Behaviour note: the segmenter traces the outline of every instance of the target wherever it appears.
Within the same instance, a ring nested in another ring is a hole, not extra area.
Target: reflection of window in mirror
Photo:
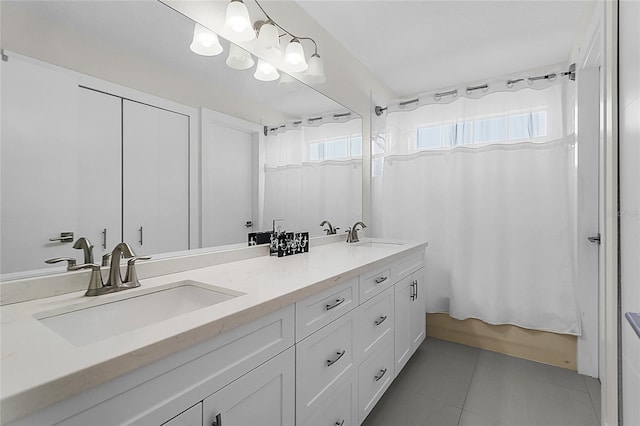
[[[355,135],[347,135],[342,137],[322,139],[324,140],[310,142],[309,147],[309,161],[318,161],[353,158],[362,156],[362,137],[359,133]]]

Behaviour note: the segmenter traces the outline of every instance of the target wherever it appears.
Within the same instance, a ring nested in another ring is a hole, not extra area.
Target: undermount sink
[[[74,307],[69,311],[58,310],[38,313],[34,316],[44,325],[76,346],[82,346],[182,315],[232,299],[243,294],[238,292],[194,281],[186,280],[128,295],[121,292],[116,300],[112,298],[100,304],[90,301],[91,306]]]
[[[405,245],[402,243],[397,242],[375,241],[364,241],[362,242],[354,244],[359,247],[378,248],[388,248],[400,246]]]

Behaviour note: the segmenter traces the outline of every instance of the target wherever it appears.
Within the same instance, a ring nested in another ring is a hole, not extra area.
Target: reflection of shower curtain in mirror
[[[342,231],[360,219],[362,214],[362,162],[359,145],[353,144],[360,141],[361,127],[361,120],[352,120],[345,123],[332,123],[314,127],[304,127],[268,136],[266,142],[266,163],[264,169],[264,195],[262,228],[270,229],[272,219],[284,219],[285,229],[293,231],[308,231],[312,235],[322,235],[323,231],[319,224],[324,220],[328,220]],[[344,150],[331,150],[327,144],[339,143]],[[319,150],[325,154],[319,156],[317,145],[326,145]],[[316,152],[311,152],[316,144]]]
[[[448,312],[457,319],[476,318],[492,324],[512,324],[527,328],[579,335],[580,328],[574,291],[575,279],[575,142],[573,136],[564,137],[566,127],[563,104],[567,88],[560,83],[541,90],[524,90],[508,93],[491,93],[480,99],[459,99],[447,105],[428,105],[410,112],[390,112],[386,119],[382,175],[372,178],[374,218],[379,218],[374,232],[382,237],[429,241],[427,270],[428,312]]]

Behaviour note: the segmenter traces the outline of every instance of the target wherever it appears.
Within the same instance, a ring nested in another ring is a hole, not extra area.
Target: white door
[[[599,234],[599,200],[600,128],[600,81],[599,68],[591,68],[578,71],[576,79],[577,87],[577,127],[578,167],[577,192],[578,196],[577,211],[577,296],[582,328],[577,347],[577,367],[579,373],[595,377],[599,377],[599,288],[598,284],[599,274],[599,253],[600,249]]]
[[[72,249],[72,242],[49,242],[50,238],[59,237],[61,232],[72,232],[77,236],[77,215],[81,200],[78,189],[79,167],[83,160],[80,155],[77,134],[77,118],[78,95],[77,78],[64,70],[36,61],[10,54],[7,61],[1,61],[2,105],[0,167],[1,195],[1,273],[8,273],[46,268],[45,259],[66,256],[76,257],[78,253]],[[54,266],[61,267],[66,264],[62,263]]]
[[[100,263],[102,255],[112,250],[115,245],[121,241],[121,223],[122,201],[121,193],[122,181],[121,153],[122,148],[121,139],[121,98],[85,88],[77,88],[79,92],[78,124],[78,150],[80,155],[78,184],[80,200],[78,208],[78,219],[77,237],[83,236],[89,239],[94,247],[94,262]],[[80,253],[78,262],[81,263]]]
[[[203,401],[203,424],[218,426],[289,426],[294,424],[295,420],[294,406],[295,396],[295,379],[294,374],[295,356],[294,347],[288,350],[248,373],[215,393]]]
[[[123,233],[122,240],[130,244],[137,254],[154,254],[189,249],[189,116],[124,99],[123,104]]]
[[[247,222],[252,222],[254,167],[253,163],[254,145],[252,133],[221,125],[203,117],[201,158],[202,176],[202,246],[206,247],[243,242],[248,242],[247,233],[252,231],[252,227],[246,226]]]

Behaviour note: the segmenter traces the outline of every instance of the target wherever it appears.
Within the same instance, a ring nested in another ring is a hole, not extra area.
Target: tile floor
[[[454,343],[428,338],[417,351],[365,421],[362,426],[575,426],[598,425],[600,412],[600,382],[596,379],[580,375],[575,372]]]

